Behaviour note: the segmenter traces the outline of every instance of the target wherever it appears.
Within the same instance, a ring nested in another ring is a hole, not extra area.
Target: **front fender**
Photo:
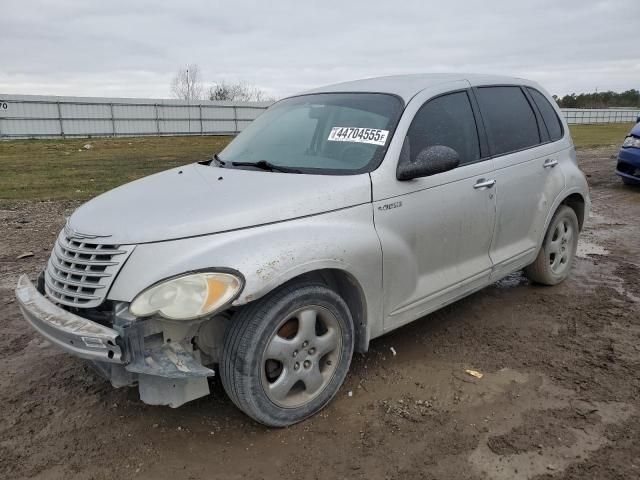
[[[233,304],[239,306],[259,298],[291,279],[308,272],[323,269],[342,269],[357,281],[365,298],[368,337],[382,326],[382,294],[382,255],[379,240],[373,226],[371,203],[331,212],[263,226],[177,240],[138,245],[119,273],[108,295],[111,300],[131,302],[138,293],[160,280],[193,270],[224,268],[237,270],[245,277],[245,287]]]

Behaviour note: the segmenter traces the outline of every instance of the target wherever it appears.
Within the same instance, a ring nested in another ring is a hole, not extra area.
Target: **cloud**
[[[638,25],[635,0],[587,2],[577,0],[516,2],[509,0],[450,2],[420,1],[282,1],[272,2],[236,0],[232,2],[190,1],[55,1],[3,0],[3,14],[0,18],[0,93],[168,97],[170,79],[180,65],[199,63],[205,82],[241,80],[260,86],[278,97],[327,83],[388,74],[445,71],[511,74],[539,81],[551,92],[562,94],[576,91],[639,88],[640,57],[633,45]]]

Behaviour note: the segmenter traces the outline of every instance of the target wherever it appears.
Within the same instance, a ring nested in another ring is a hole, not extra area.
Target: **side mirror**
[[[451,170],[459,166],[460,160],[458,153],[453,149],[449,147],[441,145],[436,145],[428,147],[419,152],[415,160],[411,163],[408,153],[408,148],[404,148],[409,146],[406,140],[401,154],[396,175],[398,180],[403,181],[429,176]]]

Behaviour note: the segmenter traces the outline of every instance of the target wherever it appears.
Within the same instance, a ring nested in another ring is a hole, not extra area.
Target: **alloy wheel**
[[[549,263],[554,274],[558,275],[562,275],[566,269],[570,267],[570,264],[573,253],[573,240],[574,234],[573,227],[569,221],[563,219],[556,225],[547,250],[549,258]]]
[[[278,406],[286,408],[294,408],[303,405],[319,395],[329,383],[339,363],[342,346],[342,332],[337,318],[327,309],[321,306],[311,305],[298,309],[283,319],[267,343],[262,360],[262,384],[267,397]]]

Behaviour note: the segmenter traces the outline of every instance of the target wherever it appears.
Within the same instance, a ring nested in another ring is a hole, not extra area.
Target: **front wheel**
[[[284,286],[244,308],[232,319],[225,334],[221,367],[221,379],[226,392],[237,407],[255,420],[268,426],[282,427],[296,423],[318,412],[333,398],[344,380],[349,368],[354,346],[354,330],[351,315],[345,301],[335,292],[319,282]]]
[[[532,281],[545,285],[556,285],[567,278],[576,253],[579,233],[579,224],[574,210],[564,205],[558,208],[550,223],[541,248],[535,261],[525,268],[525,274]]]

